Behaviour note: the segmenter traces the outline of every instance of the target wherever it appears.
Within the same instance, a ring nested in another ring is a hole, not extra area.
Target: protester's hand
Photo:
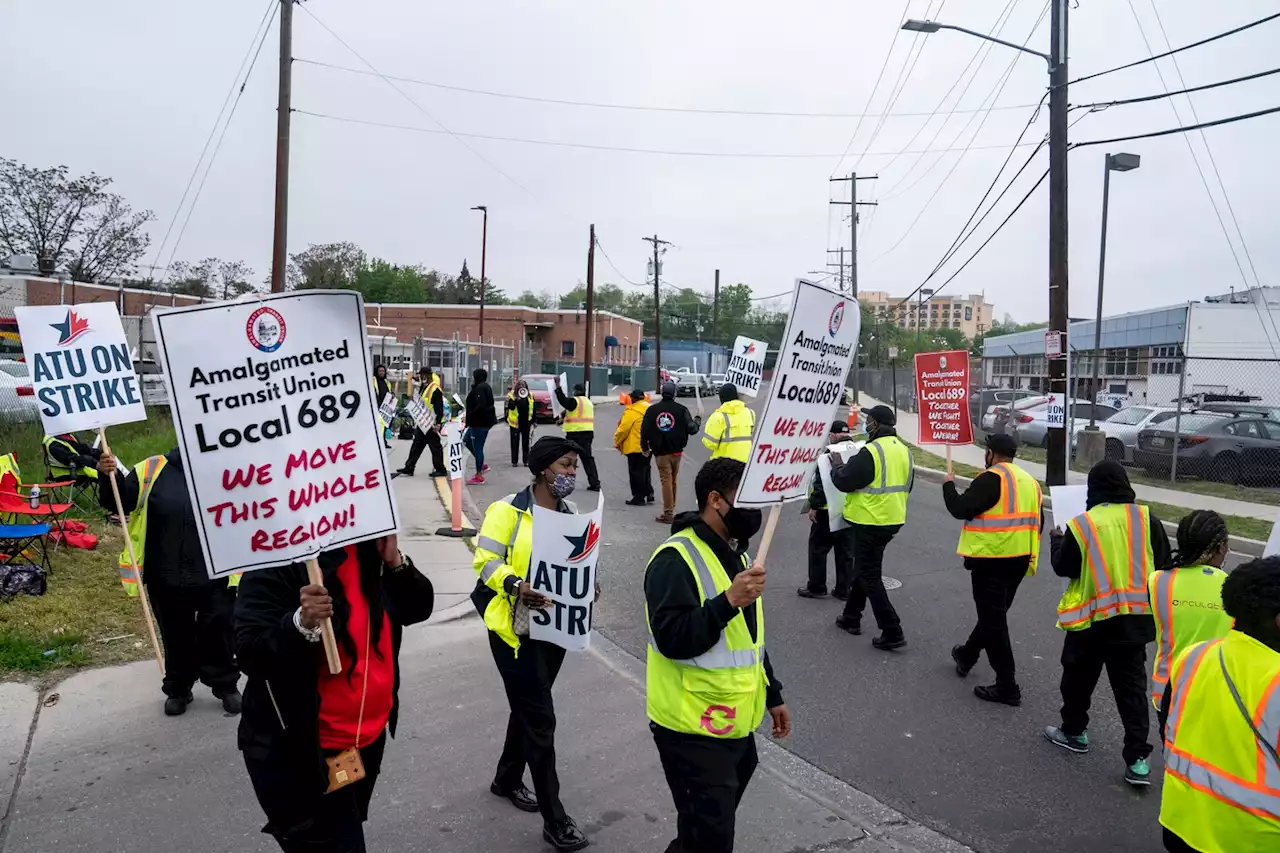
[[[96,468],[98,472],[108,477],[114,476],[117,470],[116,462],[114,456],[104,455],[97,462]]]
[[[736,608],[743,608],[755,601],[762,593],[765,585],[766,575],[765,567],[757,561],[749,570],[742,572],[735,576],[729,588],[725,593],[726,599],[730,605]]]
[[[389,569],[399,569],[405,560],[398,547],[398,537],[393,534],[388,536],[375,540],[375,546],[382,561]]]
[[[1061,526],[1055,526],[1052,530],[1050,535],[1053,537],[1060,537],[1064,536],[1064,532]]]
[[[791,732],[791,718],[787,706],[783,704],[769,709],[769,713],[772,719],[772,736],[776,739],[787,738]]]
[[[533,591],[531,585],[527,582],[521,582],[518,589],[519,596],[525,605],[533,609],[545,609],[551,606],[553,603],[551,599],[537,592]]]
[[[318,628],[324,620],[332,617],[334,612],[332,599],[324,587],[316,584],[309,584],[300,590],[300,599],[301,609],[300,622],[304,628],[311,629]]]
[[[815,509],[810,509],[808,512],[808,517],[811,522],[816,522],[818,517],[818,511]]]
[[[953,483],[955,479],[955,476],[953,472],[948,472],[944,478],[944,483]]]
[[[841,454],[831,450],[829,454],[832,468],[836,468],[844,465],[845,462]]]

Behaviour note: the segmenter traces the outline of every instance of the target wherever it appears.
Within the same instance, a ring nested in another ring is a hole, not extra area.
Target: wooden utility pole
[[[589,229],[589,244],[587,266],[585,308],[585,334],[583,362],[584,366],[584,381],[587,398],[591,397],[591,372],[593,353],[594,331],[593,317],[594,305],[594,254],[596,241],[593,223]]]
[[[1069,354],[1068,328],[1069,324],[1068,302],[1068,147],[1067,143],[1068,117],[1068,5],[1067,0],[1052,0],[1050,57],[1049,182],[1049,330],[1060,335],[1061,351]],[[1066,429],[1049,429],[1046,464],[1046,482],[1049,486],[1066,484],[1067,433]],[[1048,359],[1049,391],[1067,395],[1067,363],[1065,357]]]
[[[287,227],[291,113],[291,84],[293,9],[294,0],[281,0],[276,164],[274,208],[274,223],[271,289],[273,293],[284,292],[287,261]]]
[[[652,243],[653,248],[654,298],[655,304],[654,308],[655,318],[654,330],[655,350],[655,382],[660,395],[662,382],[661,375],[661,336],[660,283],[660,247],[671,244],[667,241],[661,240],[656,233],[652,238],[646,237],[641,239]]]
[[[857,257],[858,206],[876,206],[877,202],[858,202],[857,197],[858,180],[875,180],[877,176],[858,177],[856,173],[852,173],[846,178],[830,178],[831,182],[848,182],[850,186],[850,202],[830,201],[834,205],[849,206],[851,210],[850,221],[851,252],[850,263],[850,293],[856,303],[858,292]],[[855,350],[849,378],[856,406],[858,398],[858,350],[859,342],[855,342]],[[840,262],[841,278],[841,289],[843,292],[843,251],[841,251]],[[855,309],[860,311],[860,307],[855,304]]]
[[[715,272],[713,296],[713,308],[712,313],[711,336],[712,342],[718,343],[718,309],[720,286],[720,270],[716,268]]]

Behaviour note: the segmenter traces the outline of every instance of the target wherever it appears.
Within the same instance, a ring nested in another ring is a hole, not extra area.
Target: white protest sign
[[[756,398],[760,389],[767,350],[767,346],[765,342],[738,335],[726,371],[725,383],[734,385],[738,390],[740,396]]]
[[[457,408],[453,415],[455,417],[465,412],[465,402],[456,392],[453,396],[453,401],[457,403]]]
[[[373,392],[366,378],[371,372],[362,296],[354,292],[311,290],[235,302],[156,310],[153,322],[200,539],[210,577],[304,561],[324,551],[397,532],[398,514],[378,430]]]
[[[558,399],[556,393],[556,383],[554,379],[550,379],[546,381],[546,386],[550,396],[550,402],[553,411],[553,415],[558,418],[566,412]]]
[[[25,306],[14,308],[25,359],[30,369],[33,389],[45,433],[50,435],[147,420],[141,385],[135,372],[127,341],[116,306],[111,301],[76,305]]]
[[[1263,557],[1267,557],[1280,555],[1280,513],[1278,513],[1271,532],[1263,551]]]
[[[435,424],[435,411],[419,397],[415,396],[410,399],[407,408],[418,429],[424,433],[428,432]]]
[[[1087,485],[1070,485],[1050,486],[1050,494],[1053,525],[1065,531],[1067,523],[1072,519],[1086,512],[1087,502]]]
[[[848,296],[804,280],[797,280],[786,328],[764,412],[758,422],[753,447],[734,504],[758,508],[805,497],[821,449],[826,444],[831,423],[843,398],[845,383],[856,347],[860,328],[860,311],[857,302]]]
[[[445,425],[443,429],[443,434],[446,440],[448,479],[453,480],[464,477],[465,464],[463,435],[465,431],[465,424],[456,420]]]
[[[1046,423],[1049,428],[1065,428],[1066,422],[1066,409],[1064,399],[1065,395],[1058,393],[1052,393],[1048,395],[1048,402],[1046,405]]]
[[[818,464],[818,469],[828,509],[828,524],[830,532],[834,533],[851,526],[843,514],[843,507],[847,493],[837,490],[831,479],[832,462],[829,454],[824,454],[819,457]]]
[[[533,590],[551,599],[555,603],[547,610],[532,610],[530,616],[530,638],[550,642],[570,650],[585,650],[590,644],[596,580],[596,565],[602,545],[601,539],[602,497],[595,511],[589,514],[560,513],[534,505],[533,510],[533,537],[528,579]]]
[[[398,397],[393,393],[389,392],[385,396],[381,407],[379,411],[384,424],[389,427],[394,420],[396,416],[398,408]]]

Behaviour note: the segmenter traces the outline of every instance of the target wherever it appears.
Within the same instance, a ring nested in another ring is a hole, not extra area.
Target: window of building
[[[563,340],[561,347],[561,357],[573,357],[575,354],[575,346],[576,342],[572,340]]]
[[[965,306],[964,311],[964,319],[967,321],[971,321],[973,312],[972,306]]]

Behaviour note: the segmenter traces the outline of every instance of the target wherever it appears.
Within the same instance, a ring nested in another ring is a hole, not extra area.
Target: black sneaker
[[[807,587],[800,587],[797,591],[797,595],[803,598],[814,599],[825,598],[828,594],[826,590],[816,591],[812,590]]]
[[[849,590],[840,588],[837,588],[832,592],[832,596],[837,599],[843,601],[847,601],[850,594]]]
[[[951,651],[951,656],[955,664],[956,673],[961,677],[966,677],[972,669],[975,664],[966,661],[963,654],[964,645],[955,645]]]
[[[225,712],[231,715],[239,715],[242,710],[243,699],[241,695],[238,691],[234,690],[218,697],[221,701]]]
[[[556,825],[544,824],[543,831],[543,838],[558,850],[567,851],[575,851],[583,849],[589,846],[589,840],[576,825],[572,819],[566,817]]]
[[[1001,703],[1013,707],[1018,707],[1021,703],[1021,696],[1020,689],[1016,687],[1006,688],[994,685],[987,686],[976,686],[973,692],[978,698],[988,702]]]
[[[857,636],[862,634],[859,620],[841,615],[835,621],[835,625],[850,634]]]
[[[431,471],[429,476],[433,478],[448,477],[448,471],[441,469]]]
[[[391,475],[393,479],[400,476],[414,476],[414,470],[402,468],[396,471]]]
[[[593,492],[600,492],[602,488],[601,484],[598,483],[594,485],[589,485],[587,490]]]
[[[646,506],[647,504],[646,500],[642,498],[633,498],[626,501],[625,500],[625,504],[631,506]]]
[[[535,794],[522,784],[506,791],[495,782],[490,787],[491,794],[508,800],[519,810],[530,813],[537,812],[539,808]]]
[[[168,716],[178,716],[185,713],[189,704],[193,701],[193,697],[191,693],[179,696],[172,695],[167,698],[164,705],[164,713]]]
[[[872,639],[872,645],[876,648],[885,651],[895,650],[906,646],[907,642],[904,635],[900,633],[890,636],[883,632],[878,636]]]
[[[654,504],[656,499],[654,495],[650,495],[645,498],[645,502],[648,504]]]

